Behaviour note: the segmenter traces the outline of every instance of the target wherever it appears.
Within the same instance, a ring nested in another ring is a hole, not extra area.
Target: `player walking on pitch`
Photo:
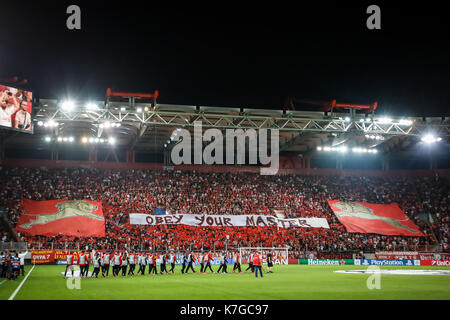
[[[172,272],[170,273],[174,274],[174,272],[176,257],[175,255],[172,251],[169,256],[169,263],[171,266],[171,268],[169,272]]]
[[[213,274],[216,273],[212,270],[211,265],[211,261],[212,263],[213,259],[211,255],[211,251],[209,251],[206,256],[205,258],[206,262],[206,265],[204,269],[204,273],[206,273],[206,270],[209,268]]]
[[[251,254],[250,254],[248,262],[249,264],[248,268],[244,271],[247,272],[250,268],[251,272],[254,272],[254,268],[253,261],[254,255],[253,250]]]
[[[235,273],[236,269],[237,269],[239,273],[242,273],[241,268],[241,258],[238,251],[236,251],[234,255],[234,259],[233,273]]]
[[[67,272],[69,270],[71,270],[72,274],[72,277],[74,277],[74,268],[73,264],[74,258],[72,250],[71,252],[70,250],[66,257],[66,267],[64,275],[64,278],[66,278]]]

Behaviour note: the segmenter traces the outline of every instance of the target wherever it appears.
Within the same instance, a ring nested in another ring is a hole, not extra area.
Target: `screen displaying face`
[[[32,132],[32,127],[31,115],[32,113],[32,92],[27,91],[7,86],[0,85],[0,129],[9,128],[26,132]]]

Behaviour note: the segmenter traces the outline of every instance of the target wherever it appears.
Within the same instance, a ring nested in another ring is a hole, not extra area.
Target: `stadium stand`
[[[329,256],[344,257],[351,253],[372,252],[376,250],[427,250],[438,248],[443,252],[448,252],[449,227],[450,178],[402,177],[359,177],[284,175],[264,176],[252,173],[206,173],[191,171],[127,170],[21,168],[4,166],[0,171],[0,205],[6,208],[7,217],[11,225],[15,227],[21,212],[20,203],[22,198],[37,200],[66,199],[88,199],[102,202],[106,223],[106,237],[79,239],[65,236],[51,237],[18,235],[20,241],[27,241],[29,248],[46,248],[63,249],[89,246],[98,249],[122,249],[126,244],[129,248],[145,250],[166,250],[173,248],[180,250],[187,248],[220,250],[224,248],[226,235],[230,236],[229,247],[252,246],[289,246],[292,257],[304,257],[306,252],[313,251]],[[244,227],[234,228],[175,226],[148,227],[129,225],[128,213],[153,213],[153,209],[162,204],[171,213],[218,214],[273,214],[273,208],[282,208],[288,217],[322,217],[328,220],[331,229],[304,229],[250,228]],[[332,212],[326,201],[331,199],[362,201],[377,203],[398,203],[400,207],[425,235],[425,237],[386,236],[374,234],[348,233]],[[417,215],[422,212],[431,212],[436,217],[432,223],[421,220]]]

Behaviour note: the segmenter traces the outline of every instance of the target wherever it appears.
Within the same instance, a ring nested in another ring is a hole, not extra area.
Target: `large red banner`
[[[381,204],[375,204],[363,202],[356,202],[333,200],[327,201],[340,222],[346,227],[348,233],[371,233],[387,235],[424,236],[418,228],[395,203],[387,205]]]
[[[88,200],[63,200],[35,201],[24,199],[22,201],[22,213],[15,229],[19,232],[34,235],[56,236],[61,235],[65,235],[79,237],[105,237],[105,220],[103,215],[101,203]]]

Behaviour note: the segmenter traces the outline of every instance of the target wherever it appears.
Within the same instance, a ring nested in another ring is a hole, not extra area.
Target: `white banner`
[[[208,215],[186,214],[155,215],[139,214],[129,214],[130,220],[130,224],[135,225],[178,225],[182,224],[192,226],[230,227],[268,227],[277,226],[281,228],[299,227],[310,228],[324,228],[329,229],[328,221],[324,218],[306,218],[280,219],[274,216],[254,215]]]

